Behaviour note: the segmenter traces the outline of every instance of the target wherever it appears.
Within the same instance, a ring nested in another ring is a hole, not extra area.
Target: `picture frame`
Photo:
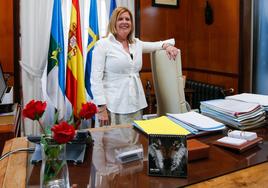
[[[179,0],[152,0],[152,6],[157,7],[165,7],[174,8],[178,8],[179,6]]]

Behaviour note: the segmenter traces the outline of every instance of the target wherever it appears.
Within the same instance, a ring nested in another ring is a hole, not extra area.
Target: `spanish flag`
[[[84,74],[84,70],[82,50],[82,42],[80,22],[80,17],[79,4],[78,0],[72,0],[70,27],[68,41],[68,51],[66,77],[66,95],[72,105],[74,115],[77,117],[80,110],[82,106],[83,105],[81,104],[86,102],[85,91]]]

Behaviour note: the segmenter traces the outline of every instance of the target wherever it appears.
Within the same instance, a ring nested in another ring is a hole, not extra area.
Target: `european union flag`
[[[89,96],[93,99],[93,95],[92,95],[90,78],[91,76],[92,55],[92,52],[95,44],[99,37],[98,24],[97,1],[96,3],[96,0],[91,0],[90,6],[89,21],[88,35],[87,56],[86,64],[85,79],[86,90],[87,90]]]

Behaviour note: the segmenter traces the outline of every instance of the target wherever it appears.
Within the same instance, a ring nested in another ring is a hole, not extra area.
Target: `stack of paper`
[[[144,132],[147,134],[155,134],[174,135],[187,135],[191,133],[186,129],[178,124],[175,123],[165,116],[162,116],[157,118],[148,120],[140,120],[134,121],[133,125],[137,128],[143,132]]]
[[[202,101],[200,107],[202,114],[206,115],[213,118],[226,124],[242,130],[245,130],[258,127],[263,125],[265,122],[265,112],[261,105],[254,103],[249,103],[241,101],[236,100],[224,99],[215,99],[217,100]]]
[[[265,110],[268,115],[268,95],[255,94],[247,93],[241,93],[243,94],[239,94],[231,96],[227,96],[226,99],[230,99],[242,101],[247,102],[260,104]]]
[[[211,118],[198,113],[193,111],[190,111],[192,112],[188,112],[179,114],[167,114],[170,119],[179,124],[191,132],[195,134],[199,132],[200,131],[212,131],[221,130],[225,128],[226,128],[223,123],[218,122]]]

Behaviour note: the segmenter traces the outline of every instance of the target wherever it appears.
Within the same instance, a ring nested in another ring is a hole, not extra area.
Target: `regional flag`
[[[59,113],[59,119],[62,119],[64,117],[65,109],[65,69],[64,46],[64,39],[63,30],[62,17],[61,4],[61,0],[54,0],[52,18],[50,39],[48,56],[47,73],[47,87],[46,85],[47,94],[52,103]]]
[[[86,67],[85,78],[85,82],[88,95],[93,99],[93,97],[91,89],[91,84],[90,80],[91,74],[92,56],[92,52],[95,44],[99,37],[98,24],[97,2],[96,0],[95,0],[91,0],[89,18],[88,39],[87,54]]]
[[[113,10],[117,7],[116,2],[116,0],[111,0],[110,2],[110,6],[109,19],[111,17]]]
[[[70,27],[68,41],[68,49],[66,77],[66,95],[72,105],[74,115],[77,117],[80,110],[82,106],[83,105],[81,104],[86,102],[85,92],[84,73],[83,59],[82,50],[82,41],[81,32],[80,17],[79,4],[78,0],[72,0]]]

